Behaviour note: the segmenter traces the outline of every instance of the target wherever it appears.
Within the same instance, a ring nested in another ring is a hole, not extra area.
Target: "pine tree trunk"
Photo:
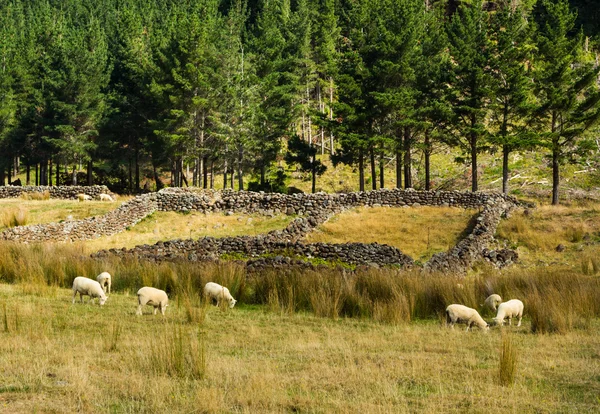
[[[139,154],[139,148],[136,148],[135,151],[135,192],[137,195],[140,191],[140,175]]]
[[[231,166],[230,183],[230,187],[233,191],[234,189],[234,177],[235,173],[234,162],[235,161],[231,160]]]
[[[379,160],[379,172],[380,188],[384,188],[385,187],[384,182],[384,171],[385,167],[384,162],[384,152],[383,143],[381,146],[381,150]]]
[[[128,186],[129,194],[133,194],[133,162],[131,156],[132,155],[129,155],[128,160]]]
[[[477,159],[477,135],[475,132],[471,132],[470,135],[471,169],[472,171],[472,192],[478,191],[478,182]],[[470,125],[473,127],[475,126],[475,121],[473,118]]]
[[[508,164],[509,158],[509,149],[508,145],[503,145],[503,155],[502,178],[502,192],[504,195],[508,195],[508,188],[509,168]]]
[[[72,176],[72,184],[73,186],[77,186],[78,185],[77,178],[77,166],[76,163],[73,167]],[[37,182],[37,179],[36,180]]]
[[[29,186],[31,181],[30,182],[30,178],[31,168],[29,163],[27,163],[26,168],[26,185]],[[57,181],[57,186],[58,184],[58,179]]]
[[[559,146],[558,139],[554,140],[553,138],[554,143],[553,141],[552,156],[552,205],[559,205],[559,185],[560,181],[559,166]]]
[[[51,186],[53,185],[52,181],[53,167],[52,159],[49,159],[49,166],[48,181],[48,185]]]
[[[223,172],[223,189],[226,189],[228,184],[228,171],[227,160],[225,157],[224,161]]]
[[[411,159],[411,144],[410,129],[405,127],[404,134],[403,144],[404,148],[403,166],[404,170],[404,188],[412,188],[412,182]]]
[[[370,157],[371,175],[372,189],[375,190],[377,189],[376,164],[375,166],[375,155],[373,146],[371,146],[370,149]]]
[[[60,161],[57,157],[56,164],[56,186],[60,186]]]
[[[330,88],[329,93],[330,91],[329,100],[329,120],[332,121],[333,119],[333,79],[334,78],[330,77]],[[335,151],[334,150],[334,139],[333,132],[330,131],[330,155],[334,155]]]
[[[429,132],[427,129],[425,132],[424,144],[425,150],[424,148],[425,168],[425,190],[428,191],[430,190],[430,165],[431,145],[429,136]]]
[[[365,191],[364,180],[364,157],[362,149],[360,149],[359,152],[358,160],[359,166],[359,191]]]
[[[203,184],[202,188],[207,189],[208,183],[208,168],[207,164],[208,160],[206,156],[204,156],[202,162],[202,168],[203,180]],[[212,170],[211,172],[211,177],[212,175]]]
[[[0,186],[5,186],[5,173],[4,168],[1,168],[0,166]]]
[[[93,179],[93,162],[91,159],[88,161],[87,170],[87,182],[88,186],[92,186],[94,182]]]
[[[40,164],[36,163],[35,176],[35,186],[38,186],[39,184],[39,165]]]
[[[316,154],[314,158],[313,157],[312,169],[311,167],[312,181],[312,193],[314,194],[316,191],[316,167],[315,169]]]
[[[402,168],[401,151],[397,147],[395,152],[396,164],[396,188],[401,189],[402,187]]]
[[[238,172],[237,171],[238,179],[238,190],[243,192],[244,188],[243,175],[242,167],[243,155],[243,151],[240,147],[238,154],[237,166]]]
[[[210,176],[210,189],[214,189],[214,159],[211,159]]]

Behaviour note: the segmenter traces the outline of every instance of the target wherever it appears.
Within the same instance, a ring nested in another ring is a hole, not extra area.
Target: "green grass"
[[[501,329],[492,330],[489,334],[444,329],[437,320],[398,325],[383,324],[369,320],[319,318],[305,313],[289,315],[269,312],[263,307],[242,305],[226,312],[210,306],[201,325],[188,323],[185,308],[172,301],[165,317],[149,315],[135,316],[135,294],[113,293],[105,306],[70,304],[70,290],[58,289],[55,296],[24,293],[17,285],[0,285],[0,293],[12,319],[12,309],[19,309],[20,327],[18,331],[0,332],[0,370],[2,382],[0,401],[4,412],[232,412],[486,412],[491,409],[515,412],[595,412],[598,402],[598,352],[600,342],[598,321],[593,321],[593,329],[558,336],[530,335],[527,318],[522,327],[512,331],[513,343],[521,356],[513,387],[504,390],[498,387],[499,350],[502,345]],[[178,332],[183,355],[205,355],[205,366],[201,376],[180,375],[177,370],[162,370],[166,360],[177,365],[178,358],[170,353],[161,354],[162,362],[157,362],[156,343],[179,347],[171,332]],[[122,327],[115,348],[107,352],[107,338],[112,338],[116,319]]]

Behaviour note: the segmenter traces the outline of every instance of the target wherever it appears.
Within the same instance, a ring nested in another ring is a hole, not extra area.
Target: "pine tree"
[[[454,110],[455,143],[470,157],[472,180],[470,189],[474,192],[478,190],[478,154],[485,149],[484,141],[486,137],[485,119],[491,99],[491,75],[488,70],[490,47],[488,32],[488,13],[482,10],[482,0],[475,0],[469,4],[461,4],[458,10],[452,17],[447,27],[447,31],[452,59],[451,88],[449,95],[449,101]]]
[[[490,33],[492,44],[491,53],[492,85],[494,99],[490,105],[492,112],[489,124],[491,131],[491,142],[500,146],[502,150],[502,192],[508,195],[509,166],[509,156],[512,151],[529,148],[535,145],[535,139],[529,131],[530,127],[527,121],[532,109],[531,98],[533,83],[531,75],[528,71],[527,63],[531,58],[530,29],[527,20],[526,11],[522,5],[513,6],[510,1],[504,1],[499,4],[500,9],[492,17]]]
[[[584,40],[581,31],[573,34],[576,15],[570,10],[568,0],[540,0],[534,11],[536,25],[535,42],[538,52],[534,65],[535,69],[536,93],[538,100],[537,116],[544,128],[540,136],[542,143],[551,153],[552,176],[552,205],[559,205],[560,164],[576,162],[577,158],[589,150],[588,142],[583,139],[585,132],[598,122],[600,115],[598,86],[596,82],[600,68],[594,68],[593,62],[585,61]]]
[[[290,164],[298,164],[302,172],[311,172],[312,193],[316,193],[316,177],[322,174],[326,171],[326,166],[321,163],[317,158],[317,147],[306,142],[296,135],[293,135],[288,142],[288,149],[285,156],[286,162]]]

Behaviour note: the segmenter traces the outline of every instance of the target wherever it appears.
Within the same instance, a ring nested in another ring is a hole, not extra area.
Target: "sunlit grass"
[[[0,211],[20,211],[28,217],[26,224],[38,224],[56,222],[71,219],[75,220],[95,216],[102,215],[119,207],[128,198],[122,197],[118,201],[114,202],[88,201],[83,203],[73,200],[59,200],[55,199],[45,200],[26,200],[21,198],[15,199],[0,199]],[[5,222],[0,222],[0,231],[4,230],[8,227]]]
[[[218,237],[263,234],[269,231],[285,228],[293,218],[289,216],[281,215],[273,217],[269,217],[254,215],[234,215],[228,216],[221,213],[211,213],[207,214],[196,212],[192,212],[185,214],[174,212],[155,212],[134,226],[129,227],[126,231],[110,236],[106,236],[85,242],[86,248],[92,251],[103,249],[128,247],[129,248],[143,244],[153,244],[157,242],[175,239],[200,238],[206,236]]]
[[[345,212],[329,220],[307,236],[307,240],[311,242],[323,242],[334,243],[355,242],[387,244],[398,248],[404,253],[415,259],[423,261],[428,260],[434,253],[449,250],[459,241],[477,211],[445,207],[427,207],[414,208],[364,207]]]

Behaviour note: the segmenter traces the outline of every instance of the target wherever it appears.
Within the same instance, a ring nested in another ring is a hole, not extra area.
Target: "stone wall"
[[[311,231],[334,215],[350,208],[364,206],[414,207],[425,205],[470,208],[480,208],[481,212],[471,233],[448,252],[435,254],[424,268],[433,271],[454,271],[467,269],[476,259],[484,257],[484,253],[492,240],[497,226],[502,217],[520,203],[514,198],[495,193],[482,193],[402,190],[398,189],[351,193],[331,194],[322,193],[289,195],[265,193],[225,191],[207,191],[183,189],[166,189],[156,193],[139,196],[123,204],[116,210],[101,216],[82,220],[51,224],[16,227],[0,233],[0,239],[25,242],[85,240],[118,233],[133,225],[154,211],[186,211],[234,213],[270,215],[282,214],[299,216],[284,229],[253,237],[247,236],[219,238],[207,237],[196,240],[176,240],[126,249],[97,252],[98,257],[115,254],[122,256],[132,256],[155,260],[199,260],[214,259],[223,254],[242,254],[250,257],[283,253],[287,255],[341,261],[354,264],[398,265],[404,267],[413,266],[413,260],[395,248],[387,245],[355,243],[340,244],[302,243],[302,239]],[[497,256],[486,254],[488,258]]]
[[[18,198],[24,193],[37,193],[41,194],[45,192],[49,193],[50,198],[59,199],[77,199],[77,194],[86,194],[90,196],[94,199],[98,199],[100,194],[112,194],[106,186],[102,185],[101,186],[95,185],[97,186],[0,186],[0,198]]]

